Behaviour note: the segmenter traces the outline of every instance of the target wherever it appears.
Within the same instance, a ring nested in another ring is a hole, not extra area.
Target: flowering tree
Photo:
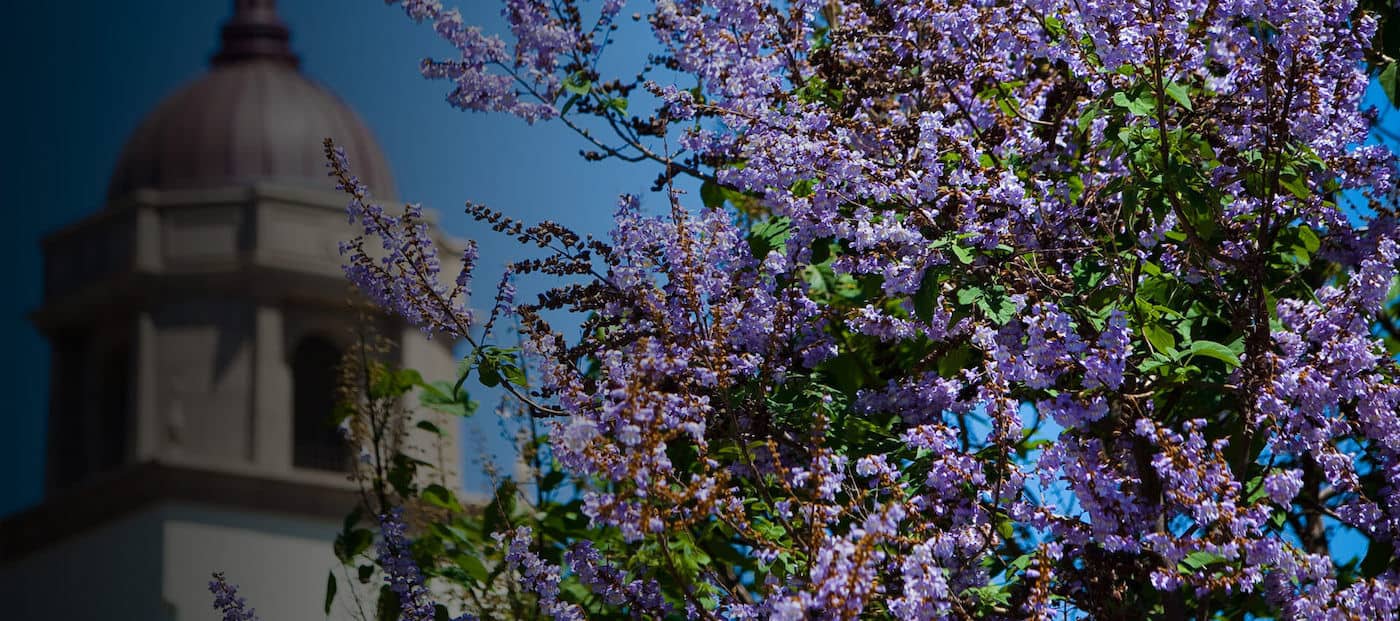
[[[479,205],[468,211],[544,254],[512,265],[485,315],[467,306],[474,246],[454,282],[439,282],[439,264],[416,207],[397,216],[374,205],[341,153],[328,145],[334,170],[366,235],[346,243],[347,273],[371,298],[432,332],[473,346],[457,384],[429,387],[427,401],[462,411],[465,379],[505,387],[538,432],[525,447],[535,481],[504,481],[487,507],[466,508],[442,486],[399,486],[372,507],[385,519],[378,560],[390,578],[388,618],[429,619],[456,608],[480,617],[625,618],[1185,618],[1396,619],[1400,603],[1400,337],[1388,310],[1397,263],[1396,154],[1366,140],[1374,113],[1360,107],[1372,75],[1395,97],[1400,22],[1389,0],[1182,0],[981,2],[949,0],[658,0],[644,16],[658,46],[642,75],[622,80],[598,74],[624,1],[505,0],[509,40],[485,34],[433,0],[389,0],[455,46],[461,56],[423,62],[424,75],[449,81],[453,106],[563,124],[589,144],[584,157],[655,164],[670,210],[648,215],[635,197],[621,197],[607,238],[584,237],[549,222],[528,226]],[[351,521],[341,547],[348,562],[369,553],[369,530]],[[554,286],[534,301],[516,301],[512,282],[536,273]],[[496,341],[494,325],[513,315],[523,339],[519,350]],[[462,602],[434,609],[426,583],[456,592]],[[420,508],[424,518],[406,535],[398,505]],[[702,181],[698,198],[673,189],[681,175]],[[560,313],[578,318],[581,330],[558,328]]]

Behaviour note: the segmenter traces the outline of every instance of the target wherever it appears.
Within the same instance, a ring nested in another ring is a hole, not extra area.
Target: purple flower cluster
[[[996,615],[1046,617],[1058,601],[1084,615],[1120,618],[1164,602],[1257,592],[1285,618],[1341,618],[1345,612],[1395,619],[1397,575],[1386,571],[1342,586],[1324,540],[1327,519],[1387,546],[1400,540],[1400,370],[1370,329],[1397,272],[1396,155],[1365,142],[1363,62],[1377,22],[1350,0],[1217,0],[976,2],[949,0],[659,0],[646,18],[661,48],[655,62],[687,77],[649,87],[657,97],[655,115],[631,119],[595,110],[632,144],[664,139],[667,175],[698,162],[714,164],[703,211],[690,211],[674,190],[667,214],[646,214],[634,197],[621,200],[606,241],[588,241],[589,284],[563,286],[518,310],[539,387],[563,413],[551,421],[551,455],[584,482],[584,513],[634,547],[655,544],[671,534],[721,527],[765,566],[783,564],[786,580],[751,582],[703,571],[683,605],[738,617],[851,618],[879,611],[905,620],[959,617],[972,606],[992,606]],[[457,46],[462,59],[425,64],[427,74],[454,81],[453,105],[538,119],[564,115],[559,92],[595,66],[602,28],[584,29],[577,1],[507,0],[504,10],[515,46],[481,34],[432,1],[400,4]],[[410,214],[396,221],[367,205],[357,182],[341,173],[367,235],[385,239],[386,264],[353,247],[350,274],[376,300],[431,328],[471,321],[460,295],[397,265],[434,265]],[[658,592],[586,545],[565,553],[571,571],[607,604],[660,611]],[[559,593],[560,570],[530,552],[528,528],[502,541],[526,586],[557,619],[582,614]],[[587,317],[582,337],[570,340],[539,317],[556,309]],[[1144,600],[1129,603],[1120,583],[1142,581]],[[622,3],[606,1],[598,24],[610,24]],[[716,191],[747,216],[714,208]],[[1013,613],[989,593],[1017,599]]]
[[[363,234],[340,244],[340,253],[345,259],[344,270],[349,280],[378,305],[397,313],[430,334],[437,332],[459,337],[466,336],[474,315],[466,305],[470,292],[470,279],[477,257],[476,243],[469,243],[463,252],[461,269],[450,288],[440,281],[441,263],[437,254],[437,246],[430,234],[429,224],[420,205],[408,204],[401,216],[394,216],[370,200],[368,188],[352,174],[344,151],[327,139],[326,146],[330,175],[337,179],[338,187],[352,198],[346,208],[351,223],[363,229]],[[366,248],[365,239],[379,239],[380,249]]]
[[[508,534],[498,533],[492,535],[506,547],[505,559],[509,566],[519,573],[521,584],[539,598],[539,606],[549,617],[559,621],[580,621],[586,618],[583,610],[576,605],[560,599],[559,587],[561,572],[559,567],[548,563],[530,551],[532,532],[529,527],[521,526]],[[588,562],[576,557],[582,563]]]
[[[410,542],[406,535],[406,524],[402,521],[402,508],[394,508],[379,517],[381,539],[378,544],[378,562],[385,575],[385,582],[398,597],[402,616],[406,621],[429,621],[435,618],[434,605],[419,568],[410,553]]]
[[[224,621],[258,621],[258,617],[253,609],[246,607],[245,599],[238,594],[237,586],[227,581],[223,573],[217,571],[207,586],[214,597],[213,607],[222,613]]]
[[[627,580],[622,571],[606,563],[590,541],[580,541],[564,553],[564,561],[582,584],[609,605],[632,605],[641,613],[659,618],[664,617],[669,613],[670,607],[663,597],[657,581],[640,579]]]
[[[437,618],[437,609],[441,606],[434,598],[427,585],[426,579],[411,553],[411,542],[406,533],[407,526],[403,519],[403,508],[395,507],[379,515],[380,539],[376,545],[378,565],[383,572],[385,583],[394,593],[398,599],[400,618],[406,621],[429,621]],[[458,621],[476,621],[477,617],[467,612],[452,619]]]
[[[623,0],[607,0],[600,9],[596,22],[586,31],[576,14],[559,14],[559,4],[538,0],[505,0],[502,11],[514,40],[513,49],[498,36],[484,34],[479,27],[466,25],[457,9],[444,9],[439,0],[385,0],[385,4],[397,4],[416,22],[430,22],[438,35],[458,50],[458,58],[440,60],[424,59],[420,70],[425,77],[450,81],[454,88],[446,98],[451,105],[464,110],[509,113],[530,123],[555,118],[560,115],[554,101],[562,95],[563,77],[559,70],[566,64],[576,66],[580,58],[591,59],[601,52],[613,21],[624,4]]]

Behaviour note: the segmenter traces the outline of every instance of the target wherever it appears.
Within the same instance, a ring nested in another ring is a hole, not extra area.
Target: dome
[[[328,190],[335,188],[327,173],[323,142],[328,136],[345,149],[354,173],[379,197],[392,197],[396,193],[387,162],[369,130],[353,111],[329,91],[301,74],[297,58],[288,48],[289,32],[277,16],[273,0],[235,0],[234,17],[222,27],[222,47],[212,60],[210,71],[167,98],[141,123],[125,145],[109,184],[107,198],[116,199],[142,188],[165,190],[220,187],[265,182]]]

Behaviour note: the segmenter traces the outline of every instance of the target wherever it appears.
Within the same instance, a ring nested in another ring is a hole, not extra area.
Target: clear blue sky
[[[142,0],[138,2],[27,2],[8,7],[3,54],[7,124],[0,168],[9,219],[0,230],[4,269],[10,283],[0,302],[5,348],[3,428],[0,450],[0,516],[39,501],[48,379],[48,349],[26,318],[40,300],[39,235],[100,209],[110,171],[124,142],[146,112],[177,87],[202,73],[217,45],[218,27],[231,11],[232,0]],[[505,258],[523,256],[515,244],[477,226],[461,212],[464,199],[485,203],[529,222],[547,217],[586,232],[605,232],[618,193],[645,193],[655,172],[608,163],[587,163],[577,155],[581,142],[557,123],[533,127],[505,117],[463,113],[445,104],[446,83],[423,80],[416,71],[420,58],[449,52],[426,25],[414,25],[401,11],[378,0],[281,0],[278,4],[305,72],[337,93],[365,118],[389,158],[402,197],[439,209],[449,233],[482,240],[484,264],[476,291],[489,294]],[[500,29],[499,3],[488,0],[457,1],[471,20]],[[482,394],[484,427],[468,434],[471,438],[496,437],[500,433],[489,415],[494,397]],[[615,49],[622,58],[638,59],[637,50]]]

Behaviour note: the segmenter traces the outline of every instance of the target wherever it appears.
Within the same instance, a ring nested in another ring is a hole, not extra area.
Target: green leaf
[[[1097,103],[1087,105],[1077,120],[1077,130],[1082,133],[1087,131],[1091,127],[1094,120],[1099,117],[1102,111]]]
[[[1360,564],[1361,572],[1368,578],[1377,576],[1390,566],[1394,552],[1394,548],[1390,543],[1383,541],[1372,541],[1369,545],[1367,553]]]
[[[484,509],[482,515],[482,529],[489,534],[501,530],[504,526],[509,524],[515,512],[517,487],[513,480],[506,478],[496,487],[493,493],[493,499]]]
[[[1008,565],[1008,567],[1018,572],[1023,571],[1029,567],[1033,556],[1031,553],[1026,553],[1012,560]]]
[[[507,364],[502,366],[501,373],[506,380],[515,385],[521,387],[526,387],[528,382],[527,377],[524,370],[514,365]]]
[[[1007,116],[1016,116],[1019,111],[1019,104],[1014,98],[1008,97],[1000,97],[996,98],[997,107]]]
[[[324,613],[329,617],[335,596],[337,592],[337,583],[333,570],[328,575],[324,603]]]
[[[955,243],[951,246],[951,250],[959,261],[964,264],[970,264],[974,261],[975,256],[972,250]]]
[[[552,470],[541,479],[540,486],[543,491],[550,491],[558,487],[565,479],[565,475],[562,471],[556,470]]]
[[[411,495],[416,494],[415,476],[418,466],[426,463],[399,452],[391,458],[389,471],[385,478],[397,493],[404,495]]]
[[[369,389],[370,398],[393,398],[401,396],[415,387],[423,384],[423,378],[416,370],[410,369],[393,370],[380,366],[376,370],[382,372],[372,373],[373,380]]]
[[[376,618],[380,621],[396,621],[400,618],[401,608],[400,601],[398,595],[387,585],[383,585],[380,590],[377,605]]]
[[[786,251],[785,242],[791,232],[790,221],[785,217],[776,217],[756,223],[752,226],[748,240],[752,254],[756,259],[761,259],[767,256],[769,252],[776,250],[781,253]]]
[[[853,352],[845,352],[831,358],[824,362],[822,366],[826,372],[830,374],[833,384],[848,393],[854,393],[865,385],[868,374],[864,363]]]
[[[562,116],[566,115],[575,104],[583,98],[577,94],[573,94],[568,99],[565,104],[560,110],[559,114]]]
[[[363,516],[363,510],[358,506],[345,517],[342,530],[347,533],[354,529],[359,523],[359,522]]]
[[[330,422],[331,426],[339,427],[343,422],[355,414],[357,409],[353,404],[342,401],[339,401],[334,405]]]
[[[1196,571],[1212,565],[1224,562],[1226,558],[1218,554],[1204,551],[1195,551],[1190,553],[1181,561],[1180,565],[1186,568],[1190,571]]]
[[[1397,66],[1400,66],[1400,60],[1390,62],[1380,74],[1378,78],[1381,87],[1393,105],[1400,107],[1400,72],[1397,71]],[[1395,18],[1399,22],[1400,18]]]
[[[1176,82],[1171,82],[1165,88],[1166,94],[1187,110],[1192,111],[1193,109],[1186,86]]]
[[[1220,203],[1188,187],[1182,190],[1184,214],[1191,225],[1199,235],[1208,242],[1217,231],[1217,210]]]
[[[919,288],[913,297],[915,312],[917,317],[926,321],[931,318],[935,309],[935,303],[939,289],[938,274],[934,269],[927,269],[922,277]]]
[[[628,100],[624,98],[613,98],[608,101],[608,106],[622,114],[626,114],[628,109]]]
[[[1171,332],[1158,323],[1148,323],[1142,327],[1143,334],[1156,351],[1164,353],[1171,351],[1175,348],[1176,343],[1175,338]]]
[[[725,200],[725,194],[722,187],[718,184],[708,180],[701,184],[700,195],[703,203],[707,208],[717,209],[723,207]]]
[[[1006,325],[1016,313],[1016,305],[1004,291],[1001,287],[996,287],[991,293],[979,300],[978,306],[996,325]]]
[[[1112,100],[1114,104],[1120,107],[1125,108],[1132,114],[1145,117],[1151,115],[1154,109],[1154,102],[1152,97],[1145,95],[1131,98],[1124,92],[1121,91],[1114,94]]]
[[[566,77],[562,84],[566,91],[572,94],[580,96],[588,94],[591,90],[592,84],[590,80],[586,79],[584,72],[578,71]]]
[[[825,263],[831,256],[834,239],[830,237],[817,239],[812,242],[810,262],[815,265]]]
[[[468,554],[464,554],[457,556],[454,560],[455,564],[473,578],[480,582],[484,583],[488,581],[489,577],[489,573],[484,565],[479,558]]]
[[[951,350],[945,355],[939,358],[937,363],[939,373],[942,377],[949,378],[957,376],[967,365],[973,356],[973,351],[968,345],[964,344]]]
[[[1298,236],[1304,247],[1310,253],[1315,253],[1320,247],[1320,240],[1315,232],[1309,226],[1300,226],[1297,230]]]
[[[420,384],[419,401],[422,406],[435,411],[456,416],[470,416],[475,410],[475,403],[469,400],[467,393],[448,381],[436,381],[429,384]]]
[[[421,429],[440,436],[442,435],[441,430],[434,424],[428,421],[419,421],[415,426],[416,428]]]
[[[502,379],[495,361],[489,358],[482,357],[478,369],[478,377],[481,384],[486,387],[494,387],[500,384]]]
[[[406,368],[398,370],[396,374],[396,381],[399,386],[402,386],[405,391],[415,386],[423,384],[424,380],[420,372],[411,368]]]
[[[1302,199],[1306,199],[1310,196],[1311,192],[1307,186],[1304,178],[1298,176],[1284,175],[1279,177],[1280,185],[1287,190],[1297,198]]]
[[[1013,521],[1008,519],[1003,519],[998,522],[997,527],[998,533],[1004,540],[1011,540],[1015,534],[1014,527],[1015,525]]]
[[[1010,596],[1006,585],[989,585],[966,589],[965,593],[970,595],[977,599],[982,606],[987,607],[1003,608],[1009,605],[1010,601]]]
[[[437,484],[431,484],[422,491],[421,496],[424,500],[430,504],[441,508],[453,510],[458,508],[452,492],[441,485]]]
[[[1190,353],[1193,355],[1200,355],[1212,358],[1223,362],[1231,368],[1239,367],[1242,364],[1235,352],[1225,345],[1217,342],[1206,340],[1198,340],[1192,342],[1190,346]]]
[[[352,530],[337,537],[334,547],[337,557],[343,562],[348,562],[369,548],[374,537],[370,530],[361,528]]]
[[[957,290],[956,297],[959,303],[963,305],[974,305],[984,297],[984,291],[977,287],[967,287]]]

